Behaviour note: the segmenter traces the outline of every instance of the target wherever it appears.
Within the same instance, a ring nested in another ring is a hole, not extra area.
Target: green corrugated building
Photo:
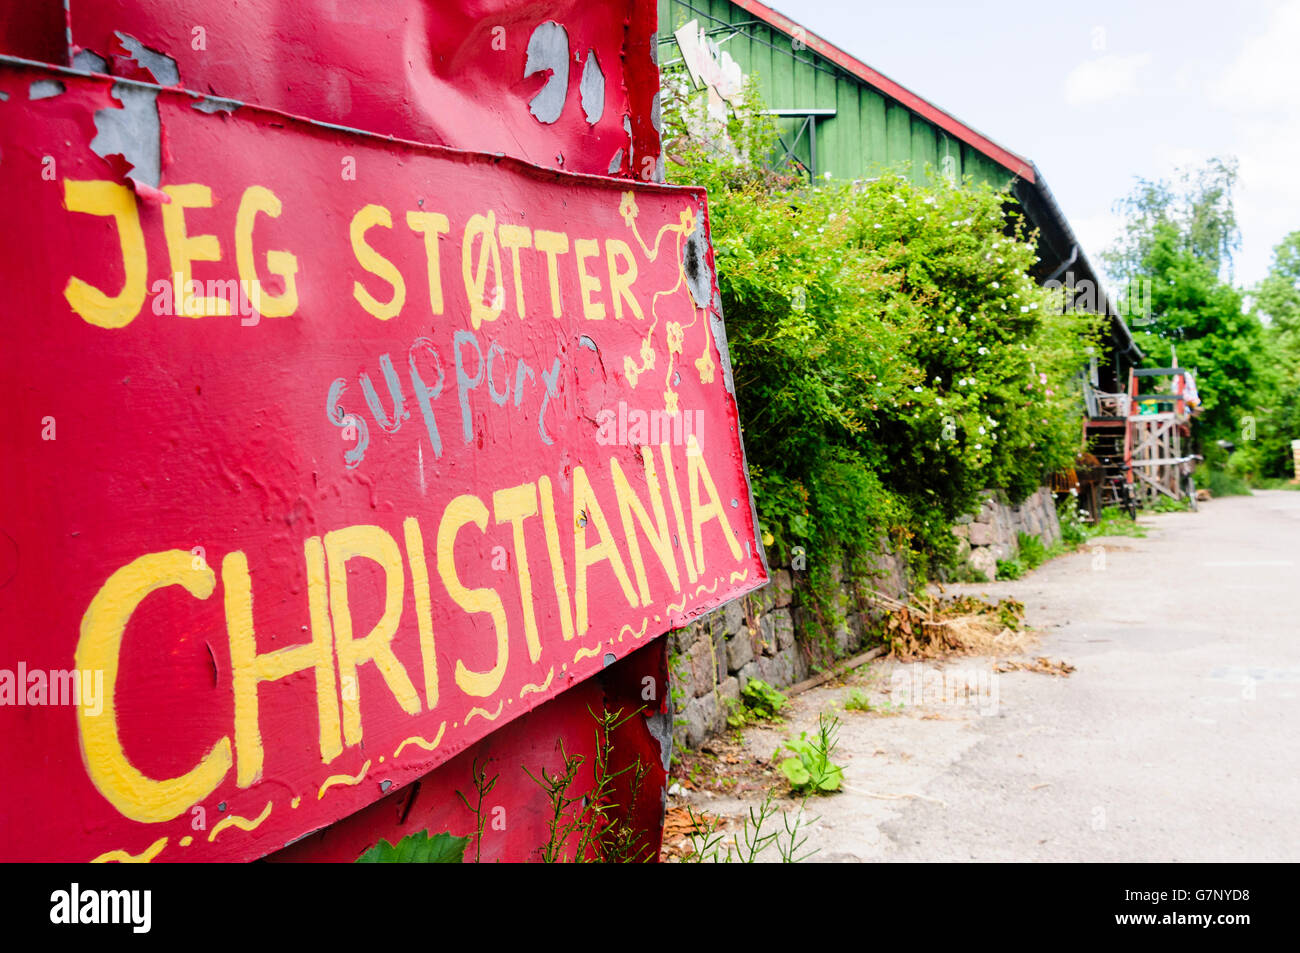
[[[707,72],[720,100],[736,89],[741,76],[755,78],[764,104],[775,116],[781,135],[781,153],[773,160],[794,166],[810,177],[849,180],[872,178],[891,168],[922,182],[935,175],[957,182],[967,177],[999,187],[1008,185],[1039,236],[1038,279],[1096,289],[1094,299],[1112,318],[1111,351],[1098,363],[1098,382],[1104,391],[1126,387],[1129,369],[1142,358],[1122,318],[1101,290],[1103,285],[1034,163],[1012,152],[778,12],[754,0],[659,0],[659,58],[662,65],[685,61],[693,73]]]

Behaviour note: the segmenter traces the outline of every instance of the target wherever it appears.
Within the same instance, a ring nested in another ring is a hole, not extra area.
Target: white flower
[[[921,393],[923,389],[922,388],[921,386],[916,386],[912,389],[917,393]]]
[[[981,450],[982,448],[982,444],[978,443],[974,445],[974,449],[977,450]]]
[[[983,355],[987,355],[989,352],[989,348],[982,346],[978,350],[978,354]]]
[[[883,227],[880,223],[876,223],[874,226],[875,229],[880,229]]]
[[[1000,286],[999,282],[995,281],[991,282],[991,287],[994,289],[998,289]]]
[[[1028,313],[1030,309],[1029,307],[1025,306],[1021,306],[1020,310],[1022,314],[1023,313]]]
[[[956,306],[955,310],[958,314],[962,313],[963,309],[961,306]]]
[[[986,434],[986,428],[982,426],[978,427],[978,432],[981,436],[982,435]]]
[[[958,338],[954,336],[951,339],[954,344],[959,343]]]
[[[945,326],[940,325],[936,328],[937,332],[941,334],[945,333]]]

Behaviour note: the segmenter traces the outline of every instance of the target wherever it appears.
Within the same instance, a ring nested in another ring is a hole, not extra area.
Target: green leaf
[[[817,786],[820,790],[827,791],[835,791],[839,790],[842,780],[842,769],[837,766],[832,766],[830,770],[824,773],[818,780]]]
[[[421,831],[402,838],[396,846],[383,839],[364,853],[356,862],[361,863],[462,863],[469,837],[457,837],[446,832],[431,836],[428,831]]]
[[[796,757],[791,757],[784,760],[781,765],[781,769],[793,786],[797,788],[805,787],[812,782],[812,777],[800,759]]]

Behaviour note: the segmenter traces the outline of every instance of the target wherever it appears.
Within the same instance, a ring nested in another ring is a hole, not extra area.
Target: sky
[[[1237,0],[1233,3],[1097,0],[1088,6],[1045,2],[825,0],[775,0],[775,8],[1008,149],[1036,162],[1093,263],[1122,230],[1113,204],[1131,191],[1137,178],[1170,178],[1180,166],[1196,165],[1213,156],[1237,158],[1240,166],[1235,200],[1243,245],[1236,257],[1235,282],[1248,288],[1267,274],[1274,246],[1289,232],[1300,228],[1300,0]]]

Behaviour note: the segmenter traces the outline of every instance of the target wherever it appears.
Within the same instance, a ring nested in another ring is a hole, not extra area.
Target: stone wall
[[[952,530],[959,538],[960,553],[972,570],[982,572],[990,582],[995,578],[997,561],[1013,558],[1019,554],[1018,533],[1039,537],[1046,548],[1061,540],[1061,532],[1053,495],[1048,487],[1044,487],[1017,506],[1008,505],[1005,494],[996,491],[984,491],[982,504],[976,515],[963,517]]]
[[[768,587],[704,616],[669,636],[675,714],[674,743],[693,748],[725,726],[730,702],[739,702],[741,690],[752,677],[782,689],[811,675],[809,649],[813,628],[796,582],[800,574],[775,568]],[[985,491],[978,513],[960,520],[953,528],[969,566],[994,579],[997,559],[1010,559],[1019,553],[1018,532],[1036,536],[1048,547],[1061,539],[1061,533],[1053,496],[1049,489],[1044,487],[1015,507],[999,491]],[[852,584],[835,572],[832,579],[845,621],[832,636],[835,658],[847,658],[862,649],[880,613],[859,607]],[[876,557],[873,575],[864,582],[873,589],[901,598],[908,590],[904,560],[887,551]]]
[[[739,702],[741,690],[751,678],[758,678],[782,689],[811,675],[808,648],[812,638],[801,638],[811,627],[795,578],[788,569],[773,569],[771,582],[766,588],[704,616],[668,637],[675,706],[674,744],[696,747],[709,735],[725,728],[730,702]],[[845,621],[832,636],[836,658],[849,657],[861,649],[872,626],[871,611],[865,619],[853,592],[853,586],[834,573],[836,591]],[[873,575],[866,582],[872,588],[898,597],[906,591],[906,568],[901,559],[889,553],[876,557]]]

